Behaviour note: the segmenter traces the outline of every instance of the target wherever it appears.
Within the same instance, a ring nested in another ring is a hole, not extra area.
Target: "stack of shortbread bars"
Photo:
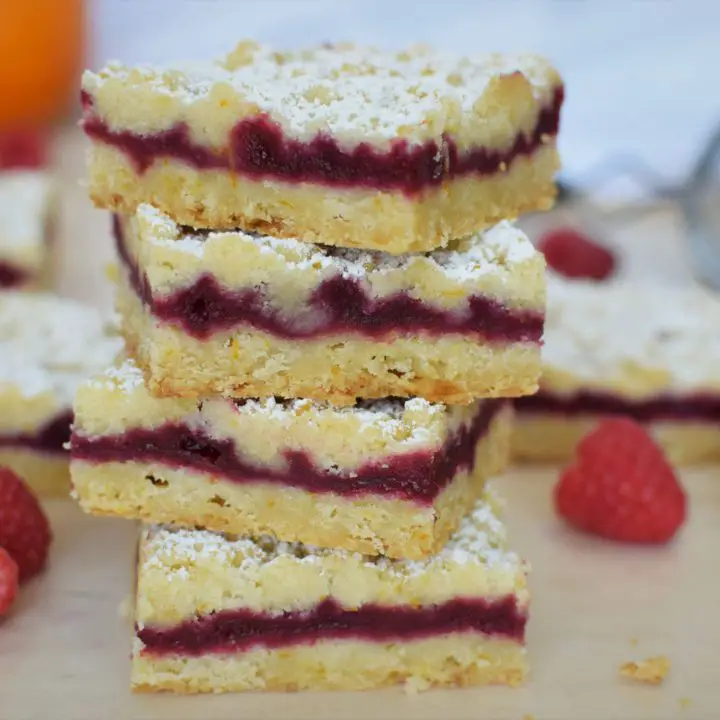
[[[203,66],[161,68],[112,65],[83,77],[83,127],[92,144],[88,181],[93,202],[112,211],[119,270],[117,299],[127,350],[115,365],[83,386],[76,397],[72,455],[73,490],[86,511],[141,520],[132,680],[135,689],[193,692],[263,689],[363,689],[404,682],[409,688],[519,682],[525,677],[526,565],[507,548],[496,500],[485,484],[507,464],[512,397],[536,392],[545,306],[544,260],[507,218],[552,205],[558,159],[555,145],[564,86],[545,60],[528,55],[451,58],[420,48],[396,54],[338,44],[287,54],[245,42],[222,60]]]

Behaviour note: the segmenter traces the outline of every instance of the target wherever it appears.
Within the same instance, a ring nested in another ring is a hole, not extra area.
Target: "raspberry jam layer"
[[[388,456],[345,471],[335,468],[320,468],[308,453],[294,450],[279,450],[285,461],[284,467],[278,468],[256,465],[241,456],[233,440],[214,438],[201,429],[179,424],[168,424],[152,429],[132,429],[115,436],[84,436],[74,432],[71,443],[72,458],[90,462],[134,462],[155,463],[173,469],[191,469],[238,483],[268,483],[295,487],[313,493],[331,493],[344,496],[360,496],[375,494],[429,505],[461,470],[474,471],[476,446],[488,432],[492,421],[506,405],[507,400],[484,400],[474,418],[451,435],[441,449],[417,451]]]
[[[275,179],[293,183],[312,183],[341,188],[369,188],[381,190],[398,190],[411,195],[459,176],[472,175],[488,176],[502,171],[520,156],[530,156],[558,132],[561,107],[564,99],[564,87],[555,88],[552,101],[540,111],[535,127],[529,134],[519,133],[510,147],[502,149],[479,147],[461,152],[451,136],[444,135],[440,144],[435,139],[417,145],[405,139],[394,139],[388,151],[378,150],[368,143],[360,143],[351,150],[344,150],[332,136],[320,133],[307,143],[286,137],[280,125],[264,114],[240,120],[231,132],[226,147],[212,148],[192,140],[188,126],[180,124],[161,132],[145,135],[125,130],[114,130],[94,112],[92,97],[84,91],[81,97],[84,111],[82,125],[88,137],[117,148],[130,159],[138,173],[142,174],[158,160],[175,159],[199,170],[224,170],[256,180]]]
[[[31,279],[31,275],[24,269],[7,262],[0,261],[0,289],[14,289],[19,288],[29,283]]]
[[[632,401],[616,395],[585,391],[576,393],[570,396],[562,396],[542,391],[535,395],[515,399],[515,405],[518,411],[525,413],[544,413],[572,417],[582,415],[623,415],[631,417],[640,422],[650,422],[658,420],[720,422],[720,396],[707,394],[697,394],[682,396],[659,395],[647,400]]]
[[[136,630],[137,637],[146,645],[142,652],[155,655],[182,655],[193,656],[212,653],[232,653],[259,646],[270,649],[302,644],[312,644],[318,641],[351,639],[375,642],[409,641],[453,633],[478,633],[523,642],[527,615],[519,608],[514,595],[497,599],[457,599],[435,606],[415,607],[368,604],[349,611],[332,599],[324,600],[310,611],[293,611],[275,615],[254,612],[246,609],[224,610],[195,618],[170,627],[145,626]]]
[[[64,446],[70,441],[73,414],[70,410],[59,414],[50,420],[34,432],[30,433],[0,434],[0,448],[22,448],[50,454],[61,454],[66,452]]]
[[[128,250],[120,220],[114,216],[113,225],[118,255],[126,268],[129,281],[134,291],[156,319],[179,326],[187,334],[200,340],[206,340],[214,334],[246,326],[289,340],[313,339],[335,335],[357,334],[374,339],[380,339],[396,334],[423,334],[437,336],[455,334],[480,336],[484,341],[496,343],[526,342],[539,343],[543,334],[544,314],[538,311],[507,307],[497,300],[481,295],[469,295],[467,309],[455,311],[434,307],[402,291],[379,299],[372,298],[357,278],[338,274],[319,283],[304,308],[295,308],[296,317],[276,310],[262,289],[255,287],[242,290],[229,290],[221,286],[213,276],[204,273],[191,285],[158,297],[153,295],[148,282]]]

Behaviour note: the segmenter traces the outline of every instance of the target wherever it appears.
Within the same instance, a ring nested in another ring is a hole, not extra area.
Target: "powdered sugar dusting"
[[[44,244],[45,224],[52,191],[52,179],[49,173],[42,171],[4,171],[0,176],[0,249]]]
[[[459,564],[470,562],[476,557],[494,558],[492,551],[497,550],[505,544],[507,538],[505,528],[489,503],[479,503],[470,515],[460,526],[457,532],[452,537],[441,553],[451,558],[452,562]]]
[[[545,328],[544,365],[564,370],[591,381],[613,381],[637,370],[652,374],[654,390],[661,381],[665,390],[699,390],[706,387],[720,388],[720,298],[702,289],[672,289],[656,284],[621,281],[600,284],[578,281],[568,281],[552,276],[548,282],[548,305]]]
[[[236,568],[240,573],[275,562],[306,564],[323,564],[326,559],[351,560],[371,565],[392,576],[406,576],[441,570],[451,570],[453,566],[474,564],[501,571],[518,570],[523,564],[516,554],[506,548],[505,528],[493,510],[493,497],[483,497],[470,514],[464,518],[458,530],[445,547],[438,554],[421,561],[394,560],[381,556],[366,556],[343,550],[319,548],[298,543],[280,542],[268,536],[256,539],[246,537],[236,538],[203,530],[191,530],[166,526],[154,526],[145,530],[144,543],[145,567],[159,567],[173,573],[186,562],[195,563],[203,558]]]
[[[470,281],[490,273],[508,276],[512,271],[514,265],[531,260],[537,256],[537,251],[524,233],[510,222],[504,221],[489,229],[454,242],[449,249],[420,254],[391,255],[385,252],[332,247],[312,244],[295,239],[283,239],[240,231],[200,233],[189,228],[180,228],[171,219],[155,208],[148,205],[140,205],[137,215],[145,230],[143,237],[150,243],[171,248],[176,251],[202,257],[206,247],[216,239],[235,236],[239,243],[252,243],[263,253],[272,254],[283,261],[287,267],[302,270],[312,268],[318,275],[338,273],[345,277],[364,278],[372,282],[373,278],[400,271],[408,272],[419,265],[426,265],[455,281]]]
[[[10,386],[28,397],[51,392],[62,406],[70,406],[77,386],[85,379],[111,362],[122,346],[121,340],[115,335],[99,312],[93,308],[72,300],[60,298],[49,294],[31,294],[7,292],[0,294],[0,385]]]
[[[106,368],[103,373],[88,380],[88,385],[98,389],[104,389],[117,390],[123,393],[130,394],[136,389],[144,387],[145,383],[143,373],[131,359],[125,359],[122,363]]]
[[[415,48],[397,53],[348,45],[323,46],[296,52],[280,52],[245,41],[227,57],[219,62],[169,68],[138,67],[130,69],[114,62],[98,74],[86,73],[82,84],[90,93],[108,79],[119,78],[126,82],[149,86],[157,93],[171,96],[185,106],[210,97],[220,99],[231,97],[278,122],[288,135],[306,137],[322,132],[338,136],[359,134],[366,140],[405,137],[411,140],[424,135],[440,136],[450,129],[451,120],[474,112],[495,78],[519,72],[526,77],[537,100],[546,101],[559,81],[549,62],[535,55],[481,54],[465,57],[441,54],[426,48]]]
[[[297,416],[302,415],[308,423],[317,423],[322,416],[329,415],[354,421],[358,439],[362,437],[366,430],[380,430],[383,436],[403,446],[420,446],[437,441],[440,428],[454,416],[452,410],[440,403],[432,403],[420,398],[361,401],[354,406],[336,407],[328,403],[304,399],[282,400],[268,398],[257,400],[247,400],[237,404],[237,410],[241,413],[270,415],[277,423],[288,424]]]
[[[435,403],[419,398],[391,398],[359,401],[353,406],[336,407],[326,402],[303,399],[282,399],[271,397],[259,399],[238,399],[233,401],[236,412],[243,415],[257,415],[271,420],[279,425],[288,427],[300,417],[307,423],[316,423],[327,416],[354,421],[353,429],[359,439],[368,430],[379,430],[381,434],[395,445],[404,447],[434,444],[460,422],[469,422],[478,410],[480,401],[475,405],[452,408],[442,403]],[[120,363],[109,367],[87,381],[88,386],[97,389],[131,394],[139,390],[147,394],[143,373],[131,358],[125,358]],[[222,397],[199,399],[198,405],[202,407],[211,403],[226,402]]]

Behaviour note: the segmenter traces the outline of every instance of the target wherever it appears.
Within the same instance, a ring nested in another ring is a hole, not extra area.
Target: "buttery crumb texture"
[[[277,541],[269,535],[258,539],[164,526],[152,526],[145,529],[142,536],[136,621],[141,624],[168,624],[203,614],[210,608],[216,611],[240,606],[259,611],[277,612],[311,608],[328,596],[350,609],[373,603],[396,605],[443,603],[458,596],[485,597],[519,594],[523,605],[529,600],[526,578],[527,566],[508,546],[506,530],[496,511],[497,500],[491,488],[482,495],[443,548],[434,555],[421,560],[393,560],[386,557]]]
[[[152,397],[137,366],[129,360],[84,384],[76,394],[71,469],[74,491],[82,507],[88,512],[252,535],[270,533],[284,539],[398,557],[419,558],[440,549],[473,505],[489,477],[503,471],[507,464],[512,413],[510,404],[502,400],[486,400],[462,407],[434,404],[422,399],[363,401],[352,407],[338,407],[305,399],[279,401],[273,398],[236,401],[216,396],[198,399]]]
[[[84,129],[93,142],[89,169],[91,197],[99,206],[130,214],[142,202],[154,204],[178,221],[191,227],[261,229],[276,235],[332,245],[383,250],[396,254],[430,250],[523,212],[551,207],[555,194],[554,175],[560,165],[555,144],[564,89],[556,71],[545,59],[532,55],[488,54],[454,58],[420,47],[397,53],[345,45],[322,46],[297,52],[284,52],[243,42],[229,56],[209,64],[163,68],[112,63],[100,71],[83,74]]]
[[[351,405],[357,397],[417,396],[439,402],[466,404],[480,397],[516,396],[534,392],[537,385],[545,301],[544,260],[521,231],[505,221],[477,235],[455,240],[448,250],[398,257],[385,253],[313,246],[293,238],[284,239],[242,232],[200,232],[183,229],[161,211],[143,204],[133,218],[117,219],[114,227],[123,270],[117,299],[124,336],[154,395],[189,396],[221,394],[239,397],[304,397]]]
[[[663,682],[670,671],[671,664],[669,659],[665,656],[656,656],[637,662],[632,661],[621,664],[620,671],[621,676],[635,682],[656,685],[660,684]]]
[[[86,71],[83,77],[83,89],[91,94],[94,110],[109,119],[113,126],[137,130],[142,134],[158,133],[171,127],[178,121],[191,122],[212,112],[210,125],[197,124],[191,130],[208,145],[222,146],[238,119],[264,113],[292,139],[309,141],[319,132],[327,132],[347,146],[366,141],[388,149],[390,141],[401,137],[418,143],[451,132],[455,140],[471,147],[477,141],[475,121],[488,121],[481,135],[490,140],[513,140],[514,129],[509,123],[509,108],[498,108],[496,91],[503,78],[521,76],[527,89],[524,101],[550,104],[555,88],[561,84],[559,76],[547,60],[537,55],[488,53],[465,57],[440,54],[428,48],[418,47],[396,53],[345,44],[318,47],[295,52],[282,52],[245,41],[226,57],[213,63],[164,67],[141,65],[131,68],[115,61],[99,72]],[[153,103],[142,118],[137,115],[140,103],[147,100]]]
[[[286,314],[307,304],[310,296],[322,282],[339,276],[360,282],[372,300],[377,301],[402,291],[435,307],[465,311],[469,295],[480,294],[512,307],[528,308],[543,313],[545,304],[544,259],[522,231],[507,221],[468,237],[455,239],[447,249],[427,253],[395,256],[383,252],[329,247],[302,242],[296,238],[282,238],[240,231],[200,232],[180,226],[167,215],[148,205],[141,205],[132,218],[118,219],[120,240],[147,280],[153,295],[161,296],[190,285],[202,275],[211,275],[223,288],[244,290],[259,285],[268,286],[274,300]]]
[[[519,685],[527,672],[522,631],[515,635],[474,630],[415,634],[398,629],[392,638],[365,636],[320,637],[313,643],[266,644],[260,633],[249,646],[220,653],[197,647],[188,654],[180,643],[165,649],[144,641],[215,616],[231,620],[235,612],[247,618],[303,618],[329,602],[349,619],[373,607],[375,612],[414,612],[454,603],[475,603],[478,614],[500,602],[513,607],[518,626],[523,625],[529,599],[526,577],[528,566],[507,548],[504,528],[494,512],[494,497],[486,495],[465,519],[456,534],[438,554],[422,561],[390,560],[386,558],[279,542],[269,538],[233,538],[202,531],[149,526],[141,535],[132,675],[133,689],[141,691],[169,690],[184,693],[271,690],[368,689],[403,683],[411,693],[435,686],[477,685],[491,683]],[[248,642],[239,628],[235,643]]]

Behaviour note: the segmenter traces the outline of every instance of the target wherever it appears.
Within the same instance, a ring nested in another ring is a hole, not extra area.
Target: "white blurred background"
[[[550,55],[564,75],[568,92],[561,137],[565,179],[583,183],[598,165],[620,155],[635,155],[671,183],[683,180],[711,130],[720,120],[720,0],[96,0],[91,3],[91,65],[96,67],[110,58],[129,62],[204,59],[223,54],[240,39],[251,38],[288,47],[328,40],[353,40],[393,47],[422,41],[460,52],[492,50],[535,51]]]

